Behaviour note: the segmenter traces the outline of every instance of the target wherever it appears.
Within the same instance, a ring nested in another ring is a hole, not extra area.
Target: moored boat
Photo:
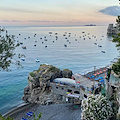
[[[36,62],[40,62],[39,59],[36,59]]]

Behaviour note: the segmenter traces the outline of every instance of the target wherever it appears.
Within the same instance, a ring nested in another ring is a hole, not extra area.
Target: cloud
[[[22,22],[24,21],[18,20],[0,20],[0,22]]]
[[[54,11],[44,10],[34,10],[22,9],[18,8],[6,7],[0,7],[0,11],[13,12],[27,13],[34,13],[45,14],[49,14],[58,15],[58,13]]]
[[[116,16],[120,15],[120,7],[118,6],[111,6],[104,9],[98,11],[100,12],[107,15]]]
[[[33,23],[31,22],[36,23],[50,23],[50,22],[52,23],[57,22],[55,23],[59,22],[63,23],[64,22],[71,22],[72,24],[72,21],[54,21],[50,20],[52,21],[48,20],[29,20],[25,21],[21,20],[0,20],[0,22],[7,22],[5,23],[10,22],[29,22]]]
[[[62,21],[54,21],[42,20],[28,20],[28,22],[64,22]]]

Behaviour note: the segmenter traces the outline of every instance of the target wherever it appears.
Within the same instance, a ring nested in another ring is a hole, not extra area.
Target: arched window
[[[73,92],[76,94],[80,94],[80,92],[78,91]]]

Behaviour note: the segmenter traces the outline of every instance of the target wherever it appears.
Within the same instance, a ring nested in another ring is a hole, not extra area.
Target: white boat
[[[22,61],[25,61],[25,58],[21,58]]]
[[[26,49],[26,46],[22,46],[23,49]]]
[[[36,62],[40,62],[39,59],[36,59]]]

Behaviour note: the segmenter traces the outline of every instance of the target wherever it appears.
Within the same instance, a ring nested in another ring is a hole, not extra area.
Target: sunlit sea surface
[[[6,27],[6,30],[7,28],[9,34],[13,34],[18,42],[23,42],[23,45],[19,46],[16,50],[16,54],[20,53],[25,55],[25,61],[20,60],[24,68],[17,69],[16,65],[11,65],[10,69],[12,70],[9,72],[4,71],[0,71],[0,113],[4,113],[8,111],[12,108],[21,104],[25,102],[21,99],[22,97],[24,88],[27,86],[27,81],[28,73],[39,68],[40,64],[44,64],[44,63],[48,64],[53,65],[61,69],[67,68],[73,71],[73,73],[79,73],[83,74],[94,69],[94,65],[97,68],[104,67],[102,66],[110,65],[114,58],[118,57],[118,52],[115,46],[115,45],[116,44],[111,42],[112,38],[109,36],[107,36],[107,26],[82,26],[78,27]],[[35,59],[39,59],[41,61],[38,63],[36,63]],[[27,49],[22,49],[22,46],[26,46]],[[49,33],[49,32],[52,32],[51,37]],[[58,38],[57,41],[55,36],[59,37]],[[100,52],[105,50],[105,53]],[[98,47],[98,45],[100,45],[103,47]],[[62,36],[65,34],[67,36]],[[67,45],[67,47],[64,46]]]

